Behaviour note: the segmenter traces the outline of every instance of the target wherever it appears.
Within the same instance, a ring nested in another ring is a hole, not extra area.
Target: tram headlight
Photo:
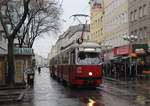
[[[88,73],[90,77],[91,76],[94,74],[91,72]]]

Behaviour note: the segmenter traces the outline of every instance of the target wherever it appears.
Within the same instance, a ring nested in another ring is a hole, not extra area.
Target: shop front
[[[126,79],[127,73],[125,70],[127,70],[127,65],[125,64],[130,63],[126,61],[129,61],[129,57],[128,59],[130,53],[131,47],[128,45],[124,46],[118,47],[112,49],[111,52],[106,51],[108,52],[104,54],[104,58],[109,57],[109,62],[106,63],[105,61],[104,69],[104,73],[105,77],[111,77],[119,80],[123,80]]]
[[[32,64],[33,50],[30,48],[16,48],[14,49],[15,59],[15,84],[20,85],[25,84],[25,76],[24,75],[26,70],[31,70],[32,68]]]
[[[150,75],[150,44],[148,44],[147,54],[145,58],[145,68],[143,73],[149,75]]]
[[[6,61],[5,57],[7,56],[1,55],[0,56],[0,86],[6,85],[5,84],[6,78],[5,80],[6,76],[5,77],[6,74],[6,63],[5,59]]]
[[[148,61],[147,58],[148,52],[147,54],[148,49],[148,45],[146,44],[136,44],[132,45],[132,53],[137,55],[135,57],[134,59],[133,57],[133,62],[137,63],[138,65],[137,69],[138,73],[138,74],[142,74],[144,72],[142,71],[148,70],[148,66],[149,62],[148,64],[149,59]]]
[[[135,44],[131,45],[128,45],[114,48],[114,56],[118,59],[116,60],[118,67],[119,65],[118,69],[118,73],[120,71],[122,71],[123,74],[122,74],[125,78],[126,79],[134,79],[137,75],[141,75],[143,73],[144,69],[145,66],[146,68],[146,59],[148,47],[147,44]]]
[[[5,85],[6,83],[6,79],[7,81],[6,76],[6,72],[7,74],[6,67],[6,61],[7,63],[6,58],[7,54],[7,50],[0,48],[0,87]]]

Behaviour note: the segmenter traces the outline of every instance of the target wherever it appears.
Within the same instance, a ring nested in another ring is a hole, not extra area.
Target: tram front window
[[[78,55],[78,59],[77,59],[79,64],[85,64],[89,65],[90,64],[100,64],[101,60],[98,52],[79,52]]]

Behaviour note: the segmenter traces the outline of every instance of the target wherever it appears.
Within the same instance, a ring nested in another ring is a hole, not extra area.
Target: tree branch
[[[14,38],[13,39],[15,38],[17,33],[20,29],[26,19],[29,9],[28,6],[29,8],[29,4],[30,0],[23,0],[24,4],[24,12],[22,17],[20,21],[15,28],[12,34],[10,35]]]

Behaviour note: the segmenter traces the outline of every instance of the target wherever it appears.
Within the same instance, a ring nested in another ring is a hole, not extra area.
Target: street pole
[[[129,41],[130,52],[129,53],[129,66],[130,64],[129,69],[129,74],[131,77],[132,67],[131,69],[132,58],[132,54],[131,56],[132,52],[132,42],[137,40],[137,36],[133,35],[128,36],[130,35],[126,36],[124,36],[123,39]],[[127,80],[127,69],[126,67],[125,76],[125,80]]]
[[[126,75],[127,77],[127,64],[125,59],[125,82],[127,80]]]

